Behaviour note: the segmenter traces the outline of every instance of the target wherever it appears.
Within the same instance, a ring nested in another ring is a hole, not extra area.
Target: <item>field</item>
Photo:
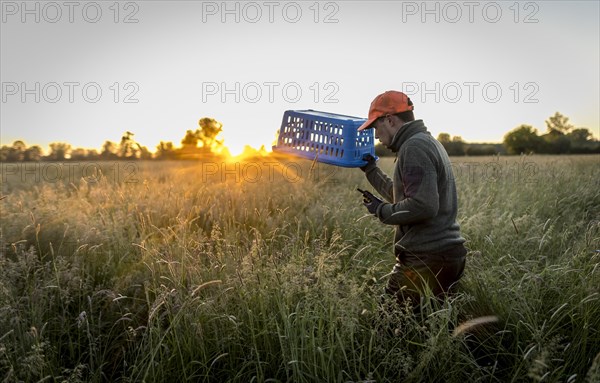
[[[269,157],[234,163],[154,162],[2,164],[0,256],[0,382],[101,382],[179,381],[214,382],[600,382],[600,162],[598,156],[452,158],[459,195],[459,222],[469,250],[466,272],[457,294],[438,304],[433,302],[416,315],[380,297],[394,261],[392,253],[393,229],[368,216],[355,187],[371,189],[361,171]],[[496,319],[475,326],[466,321],[491,316]],[[394,164],[388,157],[379,166],[389,171]]]

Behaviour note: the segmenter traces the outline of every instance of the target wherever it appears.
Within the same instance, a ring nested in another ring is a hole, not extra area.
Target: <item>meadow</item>
[[[596,156],[542,156],[458,157],[452,159],[459,196],[459,223],[469,251],[466,270],[457,293],[440,302],[431,302],[417,315],[381,296],[394,261],[392,253],[393,227],[380,224],[362,205],[357,187],[372,189],[360,170],[339,168],[311,162],[270,156],[235,162],[151,162],[2,164],[0,243],[0,382],[179,382],[600,382],[600,159]],[[382,158],[379,165],[391,174],[394,159]],[[478,325],[470,320],[493,317]]]

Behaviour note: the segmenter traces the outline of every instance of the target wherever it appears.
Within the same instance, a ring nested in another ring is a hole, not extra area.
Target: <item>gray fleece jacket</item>
[[[445,251],[465,242],[464,238],[460,235],[459,225],[456,221],[457,211],[457,194],[451,164],[444,148],[427,130],[421,119],[404,124],[395,135],[389,147],[393,151],[397,153],[396,164],[392,180],[380,169],[375,165],[368,167],[365,172],[369,183],[390,203],[383,203],[378,208],[376,214],[382,223],[396,226],[395,241],[395,249],[396,255],[403,251],[414,253],[437,253]]]

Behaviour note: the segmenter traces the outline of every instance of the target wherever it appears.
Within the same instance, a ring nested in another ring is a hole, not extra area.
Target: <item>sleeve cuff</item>
[[[389,205],[390,205],[390,203],[386,203],[384,202],[379,205],[376,210],[376,214],[375,214],[382,222],[384,219],[382,216],[384,212],[383,213],[384,206]]]

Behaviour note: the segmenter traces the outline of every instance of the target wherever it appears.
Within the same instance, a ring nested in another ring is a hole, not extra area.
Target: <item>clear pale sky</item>
[[[370,103],[377,94],[390,89],[405,90],[414,101],[416,118],[422,118],[434,136],[444,131],[470,142],[500,142],[505,133],[525,122],[545,132],[544,120],[558,111],[569,117],[574,126],[588,128],[599,138],[600,72],[599,1],[473,2],[342,1],[252,2],[153,1],[119,2],[110,1],[57,3],[36,2],[2,1],[1,48],[1,143],[7,146],[17,139],[46,148],[50,142],[65,141],[76,147],[99,148],[105,140],[118,141],[125,130],[134,131],[136,140],[153,151],[160,140],[173,142],[178,146],[187,129],[196,130],[200,117],[213,117],[224,124],[224,138],[233,153],[240,152],[244,144],[271,146],[285,109],[310,109],[366,117]]]

